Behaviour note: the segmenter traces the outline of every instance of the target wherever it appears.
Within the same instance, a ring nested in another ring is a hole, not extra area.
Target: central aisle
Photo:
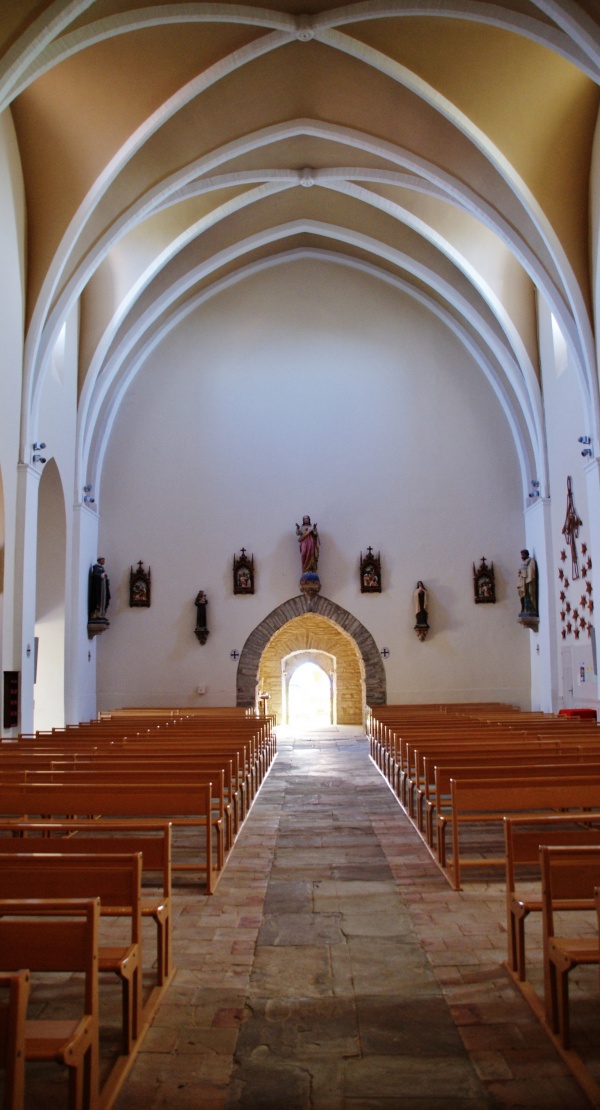
[[[355,729],[334,727],[300,737],[279,729],[277,758],[241,831],[214,896],[206,899],[190,885],[175,888],[174,957],[178,972],[146,1038],[117,1104],[118,1109],[175,1107],[179,1110],[429,1110],[436,1108],[542,1107],[546,1110],[583,1110],[588,1104],[501,966],[506,952],[502,885],[475,884],[464,892],[452,892],[370,758],[366,736]]]
[[[480,1107],[489,1105],[416,933],[385,853],[386,827],[403,819],[397,803],[369,759],[366,736],[333,729],[303,739],[279,740],[279,754],[260,801],[280,806],[280,817],[246,1005],[246,1019],[240,1028],[228,1107],[298,1110],[315,1107],[400,1105],[406,1099],[423,1107],[435,1105]]]

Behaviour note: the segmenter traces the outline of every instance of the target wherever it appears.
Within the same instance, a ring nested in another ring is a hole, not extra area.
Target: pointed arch
[[[253,707],[255,703],[259,667],[262,655],[271,637],[289,621],[310,612],[332,621],[354,641],[364,666],[366,700],[368,705],[381,705],[386,703],[386,675],[378,648],[370,632],[349,612],[329,599],[319,596],[309,602],[302,594],[290,599],[272,611],[250,634],[243,647],[238,664],[236,688],[236,704],[240,706]]]

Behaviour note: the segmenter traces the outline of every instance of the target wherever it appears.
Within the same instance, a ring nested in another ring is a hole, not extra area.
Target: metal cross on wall
[[[579,527],[583,524],[575,509],[572,488],[572,480],[569,475],[567,478],[567,508],[565,520],[562,530],[571,553],[572,568],[571,570],[572,580],[576,579],[580,577],[576,539],[579,534]]]

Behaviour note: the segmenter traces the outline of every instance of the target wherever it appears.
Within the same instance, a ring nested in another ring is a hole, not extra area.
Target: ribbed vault
[[[464,343],[500,396],[521,463],[524,504],[532,475],[547,494],[548,478],[540,385],[536,298],[542,295],[558,323],[579,378],[591,434],[600,431],[595,347],[591,322],[589,173],[600,98],[600,27],[593,3],[574,0],[375,0],[339,7],[317,0],[301,13],[292,0],[269,6],[174,2],[143,6],[136,0],[5,0],[0,19],[0,104],[11,109],[27,198],[28,269],[21,453],[37,438],[42,390],[66,321],[78,314],[79,436],[75,488],[92,481],[98,491],[107,439],[130,382],[163,336],[203,299],[255,269],[298,251],[326,252],[348,266],[368,266],[427,305]]]

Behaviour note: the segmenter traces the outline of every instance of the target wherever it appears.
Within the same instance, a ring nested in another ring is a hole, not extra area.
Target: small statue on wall
[[[420,641],[424,641],[429,630],[428,617],[428,593],[423,582],[419,580],[413,594],[413,602],[416,621],[414,628]]]
[[[110,623],[107,618],[106,613],[111,599],[109,580],[105,568],[105,558],[99,556],[89,571],[88,598],[88,638],[91,639],[108,628]]]
[[[518,616],[519,621],[525,626],[536,630],[539,624],[539,618],[537,592],[537,568],[535,559],[531,556],[528,549],[521,549],[521,565],[518,571],[517,589],[521,604],[521,610]]]
[[[195,600],[195,605],[197,609],[197,614],[196,625],[194,632],[201,646],[205,644],[209,634],[207,623],[207,608],[208,600],[204,591],[200,589]]]

